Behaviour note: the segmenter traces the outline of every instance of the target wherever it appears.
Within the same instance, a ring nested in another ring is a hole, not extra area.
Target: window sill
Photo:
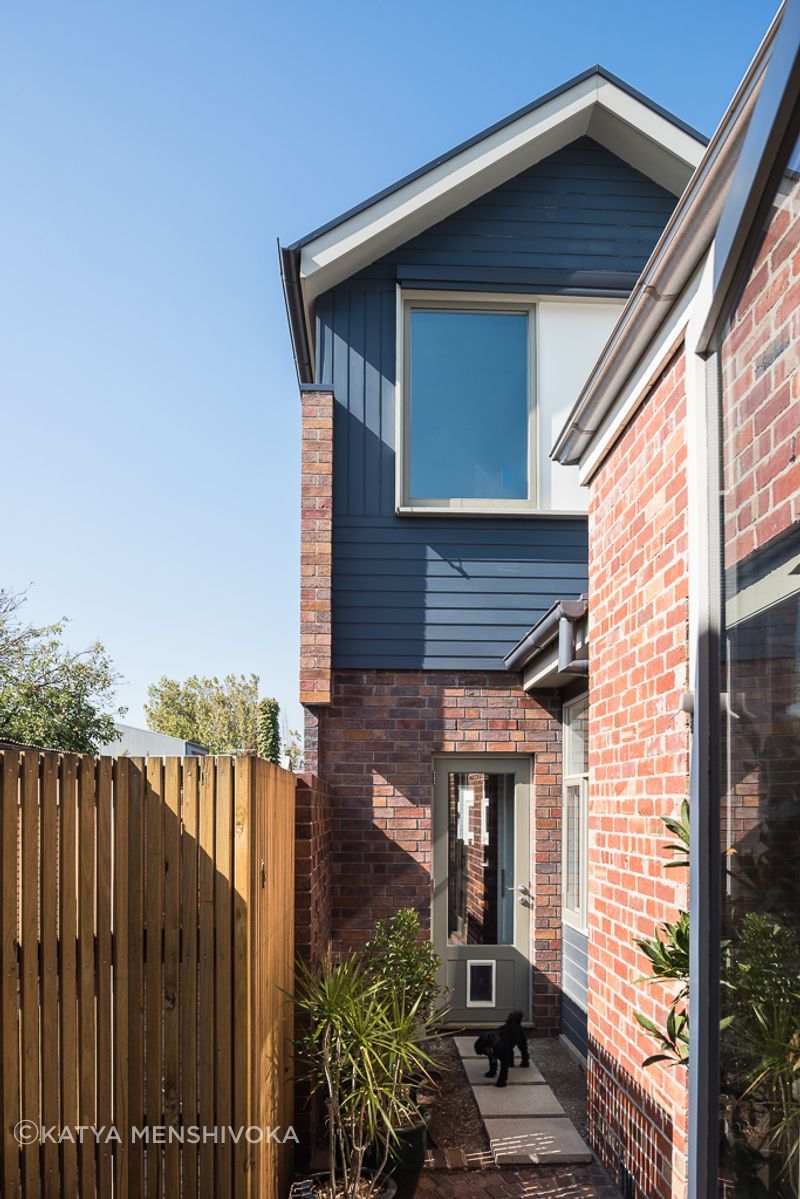
[[[584,936],[588,936],[588,924],[577,915],[565,909],[562,909],[562,923],[568,926],[573,930]]]
[[[510,517],[521,518],[547,518],[566,519],[587,518],[586,510],[560,510],[529,507],[508,507],[500,506],[496,508],[456,506],[412,505],[396,506],[395,513],[399,517],[451,517],[506,518]]]

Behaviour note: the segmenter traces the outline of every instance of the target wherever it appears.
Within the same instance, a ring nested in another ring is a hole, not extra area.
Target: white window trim
[[[588,693],[584,692],[564,705],[562,759],[564,768],[562,786],[562,922],[585,935],[588,928],[588,772],[571,775],[567,774],[568,748],[569,712],[578,705],[588,700]],[[567,787],[579,785],[580,803],[580,889],[582,904],[579,909],[569,908],[566,903],[567,868],[567,808],[566,801]]]
[[[536,300],[532,296],[501,293],[407,290],[397,287],[396,406],[396,511],[398,515],[530,515],[538,513],[538,476],[537,461],[539,438],[537,392],[536,331]],[[529,497],[524,500],[506,500],[450,498],[419,498],[410,496],[410,434],[409,401],[406,385],[410,347],[408,332],[409,313],[416,308],[437,308],[454,311],[523,312],[528,316],[528,475]]]

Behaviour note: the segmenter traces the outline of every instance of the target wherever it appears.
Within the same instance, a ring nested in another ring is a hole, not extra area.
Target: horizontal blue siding
[[[355,518],[337,515],[334,534],[333,610],[334,664],[340,667],[502,668],[502,657],[558,597],[578,595],[587,588],[587,533],[585,520],[422,519],[389,517]]]
[[[398,518],[395,514],[395,405],[396,285],[537,290],[548,292],[626,294],[637,277],[674,206],[675,198],[590,139],[582,138],[438,224],[321,297],[317,304],[317,381],[334,389],[334,499],[333,666],[344,668],[502,668],[502,657],[556,599],[578,596],[587,586],[586,520],[448,518]]]
[[[588,937],[564,923],[562,929],[562,981],[561,1032],[583,1056],[587,1055],[588,1039],[587,1028],[588,966]]]

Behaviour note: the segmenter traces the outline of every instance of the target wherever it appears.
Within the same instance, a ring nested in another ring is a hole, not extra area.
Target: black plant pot
[[[428,1140],[428,1131],[431,1120],[430,1108],[420,1107],[422,1120],[415,1124],[395,1129],[397,1140],[391,1145],[387,1171],[396,1184],[396,1199],[414,1199],[424,1163]],[[370,1168],[377,1166],[372,1149],[367,1158]]]
[[[324,1184],[329,1178],[329,1173],[318,1173],[303,1181],[295,1183],[292,1189],[292,1199],[316,1199],[318,1185]],[[375,1194],[374,1199],[396,1199],[397,1187],[393,1177],[386,1175],[382,1181],[382,1188]]]

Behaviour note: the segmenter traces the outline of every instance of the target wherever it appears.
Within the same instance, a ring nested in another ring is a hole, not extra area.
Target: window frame
[[[539,512],[539,483],[538,456],[540,433],[538,425],[536,300],[528,295],[483,292],[405,291],[398,286],[397,292],[396,467],[396,511],[398,515],[531,515]],[[520,500],[446,497],[437,498],[412,496],[410,486],[411,450],[411,427],[409,382],[411,349],[410,316],[414,310],[457,312],[513,313],[526,315],[528,320],[528,498]]]
[[[575,774],[568,773],[567,768],[569,757],[568,743],[571,713],[578,705],[585,704],[588,714],[589,692],[585,691],[564,703],[562,715],[562,817],[561,821],[562,839],[562,878],[561,882],[562,908],[562,922],[585,936],[588,930],[588,804],[589,782],[588,762],[586,771]],[[580,905],[576,908],[567,906],[567,850],[568,844],[567,787],[579,785],[579,871]]]

